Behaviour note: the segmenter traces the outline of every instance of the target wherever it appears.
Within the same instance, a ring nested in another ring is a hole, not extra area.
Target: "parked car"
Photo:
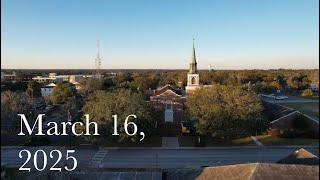
[[[284,100],[289,98],[286,96],[276,96],[275,99],[278,100]]]

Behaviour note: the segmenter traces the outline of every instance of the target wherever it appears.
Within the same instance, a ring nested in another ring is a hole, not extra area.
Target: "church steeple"
[[[189,72],[190,74],[194,74],[197,73],[197,67],[196,56],[194,42],[194,38],[193,40],[193,45],[191,57],[190,61]]]
[[[186,90],[187,94],[191,93],[196,89],[200,87],[199,82],[199,75],[197,69],[197,65],[195,49],[194,40],[193,38],[193,44],[191,58],[189,64],[189,71],[187,77],[187,83]]]

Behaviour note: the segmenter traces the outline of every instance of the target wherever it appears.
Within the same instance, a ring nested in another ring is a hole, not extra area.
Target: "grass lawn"
[[[310,145],[319,146],[319,141],[318,139],[314,139],[298,138],[283,138],[273,137],[269,135],[264,135],[262,136],[256,136],[257,139],[263,144],[267,146],[270,145]]]
[[[217,146],[256,146],[256,145],[252,140],[250,137],[241,138],[237,139],[229,140],[217,140],[212,138],[206,137],[201,139],[206,142],[206,146],[208,147]],[[180,136],[178,139],[181,147],[194,147],[195,140],[196,142],[197,140],[197,136]]]
[[[319,120],[319,103],[317,102],[309,102],[307,103],[284,103],[280,104],[297,110],[303,113],[313,117],[317,117]]]

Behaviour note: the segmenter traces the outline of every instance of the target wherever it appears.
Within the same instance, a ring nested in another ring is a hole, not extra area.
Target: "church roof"
[[[170,89],[168,89],[160,93],[158,93],[154,96],[171,96],[182,97],[182,96],[178,94],[174,91]]]
[[[170,90],[176,94],[180,96],[184,95],[183,94],[183,90],[174,88],[170,85],[168,84],[162,87],[157,89],[155,93],[155,95],[159,95],[167,91],[168,90]]]

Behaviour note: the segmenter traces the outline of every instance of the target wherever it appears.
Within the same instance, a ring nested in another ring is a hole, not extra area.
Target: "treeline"
[[[271,93],[280,90],[290,93],[299,92],[309,88],[311,83],[319,83],[319,70],[238,70],[236,71],[200,71],[200,83],[206,85],[211,85],[215,84],[224,85],[231,85],[235,86],[242,85],[247,86],[257,93]],[[138,71],[136,72],[124,72],[117,74],[117,76],[110,78],[106,78],[103,83],[104,88],[127,88],[142,91],[148,89],[154,89],[169,84],[173,86],[179,87],[180,85],[185,86],[187,83],[187,71],[144,71],[142,72]]]
[[[290,93],[294,93],[296,92],[300,94],[303,90],[308,89],[311,83],[319,83],[319,70],[292,70],[280,69],[278,70],[214,70],[210,72],[206,71],[200,71],[200,83],[206,85],[216,84],[225,85],[246,85],[248,86],[257,93],[271,93],[280,90]],[[171,70],[169,71],[161,70],[105,70],[101,72],[103,73],[105,78],[99,82],[87,82],[91,80],[86,80],[82,83],[90,90],[94,87],[98,89],[124,88],[141,91],[148,89],[154,89],[169,84],[173,86],[185,86],[187,83],[187,70]],[[17,76],[21,76],[16,83],[6,82],[2,82],[1,90],[12,90],[10,91],[20,90],[24,91],[27,87],[27,83],[18,81],[23,78],[23,76],[30,75],[46,75],[50,72],[55,72],[58,74],[87,74],[92,72],[89,70],[39,70],[35,71],[25,70],[16,71]],[[109,72],[115,72],[116,75],[110,76]]]
[[[107,129],[112,129],[112,120],[110,115],[114,113],[126,115],[132,112],[137,113],[140,117],[137,122],[149,137],[155,134],[154,130],[157,123],[155,122],[162,120],[163,114],[150,107],[146,100],[147,100],[146,90],[153,89],[169,84],[177,87],[186,85],[187,71],[184,70],[168,71],[143,70],[145,71],[130,71],[118,72],[116,76],[106,76],[100,80],[92,78],[87,78],[80,82],[83,87],[78,92],[73,84],[66,82],[57,85],[53,90],[52,94],[46,99],[42,99],[40,89],[41,85],[33,81],[25,82],[1,82],[1,107],[6,107],[1,109],[1,122],[7,121],[11,126],[14,118],[14,113],[29,113],[36,109],[34,100],[39,99],[47,104],[58,105],[65,111],[60,113],[66,115],[69,111],[73,118],[82,114],[92,114],[92,118]],[[319,70],[252,70],[220,71],[216,71],[200,71],[200,84],[214,85],[212,87],[199,90],[193,96],[189,96],[187,100],[186,107],[187,119],[194,119],[193,123],[190,127],[196,134],[225,138],[232,138],[255,134],[259,134],[265,131],[267,122],[261,115],[262,108],[256,93],[266,93],[278,90],[289,92],[298,93],[309,88],[310,84],[319,82]],[[130,137],[124,136],[117,140],[122,141],[137,141],[137,137]],[[93,139],[89,141],[97,142],[104,139]],[[105,136],[101,136],[104,138],[108,137],[109,132],[104,132]],[[120,127],[119,131],[124,131]]]

